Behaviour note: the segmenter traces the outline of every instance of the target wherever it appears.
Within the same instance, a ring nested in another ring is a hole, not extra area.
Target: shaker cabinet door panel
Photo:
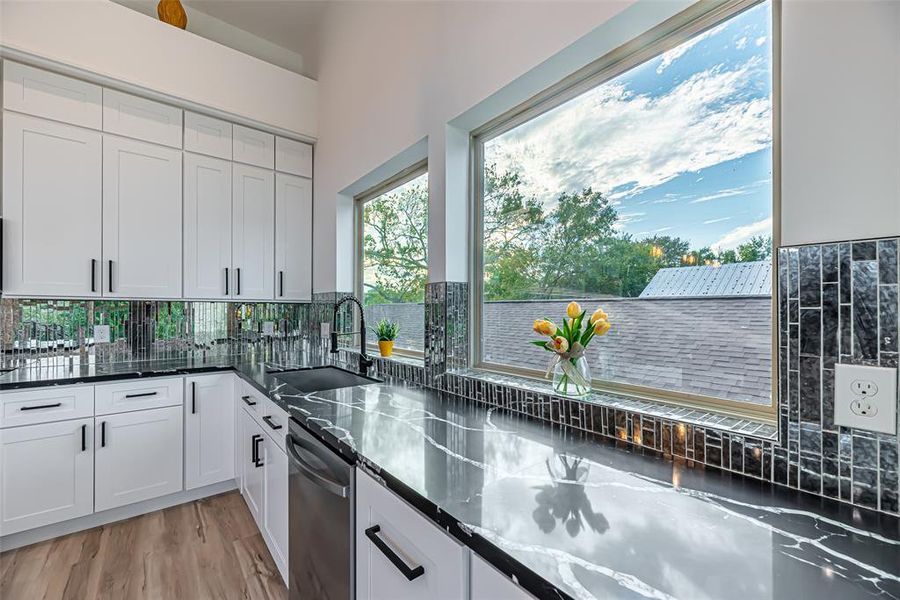
[[[235,423],[233,374],[200,375],[185,378],[185,469],[186,490],[194,489],[234,478],[234,461]]]
[[[183,136],[183,113],[182,109],[144,98],[105,88],[103,92],[103,131],[181,149]]]
[[[184,150],[230,160],[232,156],[232,124],[226,121],[190,112],[185,112],[184,135]]]
[[[270,300],[274,298],[274,172],[259,168],[240,164],[233,164],[233,184],[232,207],[233,232],[232,237],[234,278],[232,296],[235,300]]]
[[[276,142],[275,167],[277,171],[296,175],[309,178],[313,177],[313,146],[305,143],[280,137],[276,137]]]
[[[240,444],[243,450],[243,455],[240,459],[240,468],[242,472],[242,493],[246,503],[258,527],[262,529],[263,525],[264,501],[264,464],[262,460],[263,448],[265,437],[258,423],[247,411],[242,409],[240,413],[240,424],[242,440]]]
[[[102,133],[9,112],[3,114],[3,201],[3,293],[24,296],[86,297],[100,295],[101,228],[102,193],[101,188],[102,151]]]
[[[232,164],[224,160],[185,152],[184,164],[184,296],[188,298],[209,299],[225,299],[231,297],[233,280],[231,267],[232,249]]]
[[[14,62],[3,61],[3,108],[94,129],[100,130],[102,126],[102,88],[94,84]]]
[[[277,300],[311,301],[312,289],[312,181],[308,179],[281,173],[276,173],[275,256],[275,292]]]
[[[273,169],[275,161],[275,135],[235,124],[232,129],[233,133],[233,161],[253,165],[268,169]]]
[[[182,153],[178,150],[144,142],[106,135],[104,139],[103,188],[103,295],[108,297],[181,298],[182,261]]]
[[[263,531],[272,556],[284,580],[287,581],[288,547],[288,463],[285,451],[267,437],[263,443],[264,498]]]
[[[6,535],[91,514],[94,500],[93,419],[82,419],[19,427],[0,431],[0,534]]]

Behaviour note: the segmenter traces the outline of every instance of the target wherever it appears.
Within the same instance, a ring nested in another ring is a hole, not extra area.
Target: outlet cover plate
[[[94,343],[110,343],[110,325],[94,325],[93,331]]]
[[[262,331],[263,335],[270,336],[274,336],[274,322],[270,321],[264,321],[262,325]]]
[[[838,364],[835,368],[834,403],[834,424],[890,434],[895,434],[897,425],[897,369],[856,365]]]

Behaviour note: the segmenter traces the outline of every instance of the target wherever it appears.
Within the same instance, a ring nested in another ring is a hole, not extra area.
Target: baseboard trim
[[[145,501],[45,526],[0,537],[0,553],[51,539],[138,516],[237,489],[237,483],[234,479]]]

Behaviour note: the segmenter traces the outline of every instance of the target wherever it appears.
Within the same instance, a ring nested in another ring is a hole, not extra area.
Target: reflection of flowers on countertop
[[[571,537],[577,536],[585,527],[585,521],[595,533],[604,534],[609,528],[609,523],[602,513],[595,513],[585,492],[583,483],[589,471],[587,466],[581,467],[582,458],[569,459],[564,453],[556,456],[561,464],[563,473],[559,474],[555,472],[549,460],[544,462],[553,481],[551,485],[539,486],[535,499],[538,505],[533,514],[533,518],[544,533],[551,533],[555,528],[557,520],[563,522],[567,531]]]

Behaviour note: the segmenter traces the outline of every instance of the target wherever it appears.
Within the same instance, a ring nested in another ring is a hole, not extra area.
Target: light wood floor
[[[0,554],[0,600],[91,600],[96,599],[125,600],[261,599],[286,600],[287,591],[248,509],[237,491],[216,496],[10,551]]]

